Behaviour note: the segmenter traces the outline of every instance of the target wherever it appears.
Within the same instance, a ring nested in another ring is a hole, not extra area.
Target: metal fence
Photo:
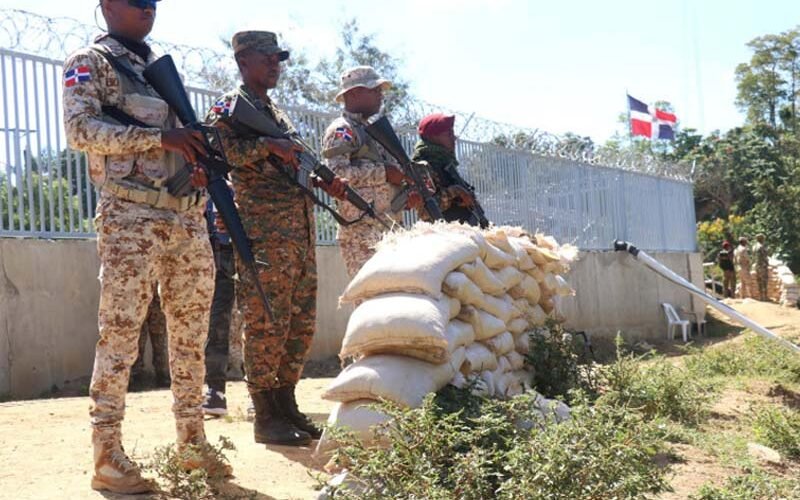
[[[684,181],[584,163],[573,159],[536,155],[526,151],[512,150],[481,142],[460,141],[456,149],[465,177],[474,184],[489,219],[498,224],[512,224],[554,235],[559,241],[573,243],[583,249],[607,249],[614,238],[624,238],[635,242],[641,248],[654,251],[695,251],[695,219],[692,184]],[[93,235],[92,220],[98,195],[88,179],[85,155],[68,150],[63,127],[61,94],[62,62],[0,48],[0,236],[46,237],[51,238],[88,237]],[[290,107],[287,111],[308,142],[317,148],[325,128],[334,116]],[[317,211],[318,244],[334,244],[336,224],[326,213]],[[216,93],[191,87],[189,93],[198,115],[202,116],[212,103]],[[406,134],[402,139],[409,148],[416,138]],[[413,214],[407,214],[406,222],[414,221]]]

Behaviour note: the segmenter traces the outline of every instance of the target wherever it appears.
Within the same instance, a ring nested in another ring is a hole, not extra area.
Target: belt
[[[158,190],[153,190],[143,187],[139,189],[131,187],[127,187],[108,180],[103,186],[102,190],[109,192],[122,199],[128,201],[149,205],[155,208],[163,209],[167,209],[179,212],[183,212],[204,202],[203,192],[199,191],[191,195],[183,197],[175,197],[168,192],[166,186]]]

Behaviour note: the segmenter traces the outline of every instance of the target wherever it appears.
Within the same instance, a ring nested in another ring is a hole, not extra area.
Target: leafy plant
[[[800,412],[788,408],[772,407],[765,407],[758,410],[754,416],[753,427],[754,434],[760,442],[781,452],[785,455],[792,458],[800,458]]]
[[[693,500],[766,500],[796,498],[800,497],[800,482],[796,480],[787,480],[768,475],[760,470],[748,470],[745,474],[729,478],[724,486],[716,486],[708,484],[702,486],[698,494],[690,497]]]
[[[229,462],[223,452],[236,449],[233,443],[223,435],[216,446],[206,443],[199,445],[178,446],[174,444],[157,448],[149,461],[144,468],[155,473],[161,482],[166,484],[166,490],[171,496],[183,499],[214,499],[219,497],[213,486],[225,479],[220,472],[211,475],[203,468],[187,470],[185,464],[190,461],[196,461],[202,457],[225,463]]]

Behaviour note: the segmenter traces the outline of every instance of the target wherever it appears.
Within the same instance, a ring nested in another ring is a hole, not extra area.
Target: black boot
[[[306,432],[314,439],[321,439],[322,431],[308,416],[299,411],[295,395],[295,386],[286,386],[277,389],[273,392],[276,402],[289,420],[299,429]]]
[[[272,390],[268,390],[251,394],[255,410],[254,425],[254,435],[256,443],[296,446],[305,445],[311,443],[311,435],[299,429],[286,418],[275,403]]]

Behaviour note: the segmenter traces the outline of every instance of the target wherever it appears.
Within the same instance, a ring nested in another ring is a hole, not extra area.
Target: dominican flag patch
[[[232,109],[232,105],[233,101],[227,100],[229,101],[223,100],[218,100],[211,109],[212,112],[219,115],[228,115]]]
[[[67,71],[64,75],[64,86],[68,88],[77,85],[75,84],[86,82],[91,80],[91,69],[87,66],[78,66]]]
[[[677,123],[677,119],[676,115],[660,109],[648,105],[628,95],[628,99],[631,135],[670,140],[674,139],[675,129]]]
[[[337,139],[342,139],[348,142],[352,142],[353,138],[353,133],[351,129],[347,127],[340,127],[335,129],[335,133],[334,138]]]

